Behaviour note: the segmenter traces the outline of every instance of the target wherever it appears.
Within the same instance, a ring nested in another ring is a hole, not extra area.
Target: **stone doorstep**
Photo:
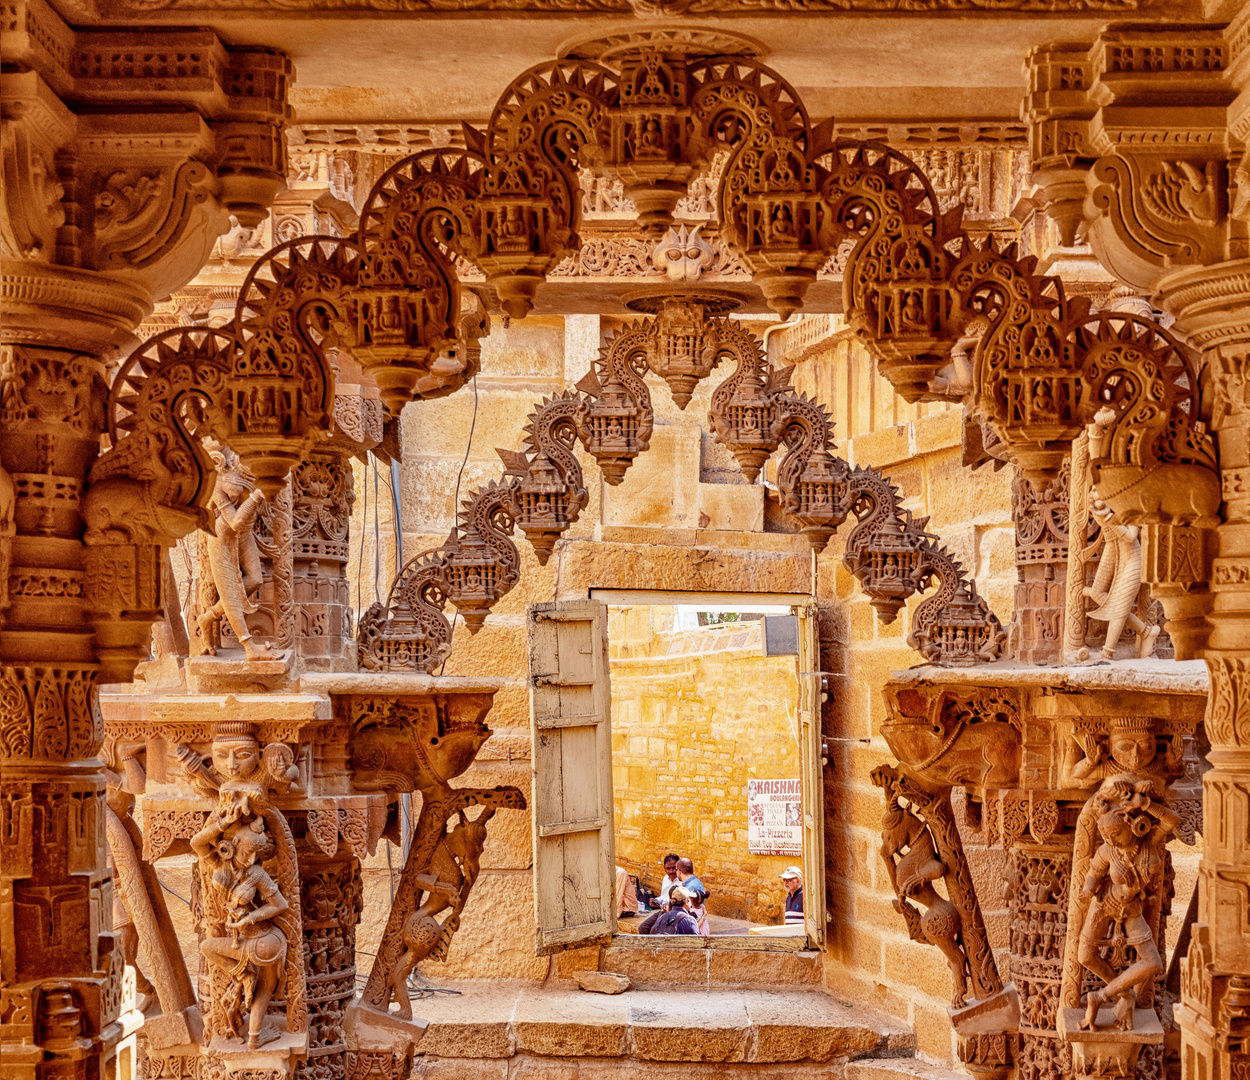
[[[818,952],[770,947],[746,947],[764,943],[766,939],[735,938],[718,940],[715,947],[707,947],[705,938],[675,936],[661,945],[649,944],[654,939],[634,937],[618,939],[602,950],[599,969],[626,975],[637,989],[662,990],[687,987],[707,991],[730,990],[774,990],[779,987],[814,989],[821,984],[822,955]]]
[[[618,995],[596,995],[564,984],[510,988],[465,982],[457,985],[463,994],[413,1000],[414,1014],[430,1024],[417,1052],[424,1063],[469,1059],[484,1063],[524,1055],[551,1059],[630,1059],[649,1062],[798,1063],[828,1064],[864,1054],[906,1052],[911,1043],[902,1024],[865,1010],[843,1006],[820,990],[631,990]]]

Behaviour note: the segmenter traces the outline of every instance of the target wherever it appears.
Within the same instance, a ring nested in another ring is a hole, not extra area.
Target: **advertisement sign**
[[[747,782],[748,814],[748,846],[750,854],[802,857],[802,826],[801,781],[797,778],[772,780],[752,779]]]

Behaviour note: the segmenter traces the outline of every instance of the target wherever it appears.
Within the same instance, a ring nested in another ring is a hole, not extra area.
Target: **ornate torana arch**
[[[906,400],[952,399],[947,373],[955,343],[977,330],[969,408],[998,437],[992,451],[1036,481],[1054,477],[1073,437],[1100,416],[1104,436],[1094,462],[1112,509],[1126,524],[1140,524],[1164,608],[1190,586],[1167,578],[1167,567],[1202,559],[1219,494],[1214,450],[1202,423],[1195,366],[1183,345],[1155,326],[1096,317],[1017,251],[969,236],[959,208],[943,213],[923,171],[887,145],[835,138],[832,120],[815,125],[785,79],[749,58],[692,56],[641,47],[602,65],[568,58],[523,72],[503,93],[485,132],[466,131],[467,151],[423,151],[392,166],[369,194],[356,238],[312,237],[274,249],[248,281],[234,329],[226,439],[272,496],[317,432],[328,427],[333,381],[325,354],[330,345],[351,351],[376,381],[392,416],[409,400],[453,392],[475,372],[485,310],[459,283],[455,260],[469,260],[485,273],[490,301],[514,318],[528,313],[544,276],[581,242],[578,168],[593,167],[621,180],[647,231],[664,231],[686,186],[719,147],[731,151],[717,194],[723,238],[777,312],[795,309],[817,269],[847,244],[843,294],[849,323]],[[650,327],[629,327],[576,389],[541,403],[531,416],[524,451],[505,453],[506,473],[480,546],[461,523],[428,567],[443,566],[441,587],[424,589],[417,605],[460,601],[478,626],[493,593],[510,588],[505,526],[519,525],[544,559],[586,503],[585,487],[573,448],[579,440],[616,483],[647,442],[652,418],[643,366],[665,374],[679,404],[718,362],[733,358],[737,370],[714,396],[710,424],[750,477],[784,443],[782,503],[818,550],[849,512],[860,520],[847,556],[885,616],[906,592],[935,582],[938,590],[918,607],[912,642],[933,658],[997,656],[999,629],[958,564],[890,494],[874,497],[879,481],[833,456],[826,420],[815,405],[793,394],[747,337],[710,307],[664,302]],[[458,543],[461,560],[494,567],[494,576],[453,585],[446,572]],[[973,647],[964,631],[985,614],[988,630]],[[1186,484],[1143,483],[1185,468]],[[151,491],[169,482],[153,473]]]

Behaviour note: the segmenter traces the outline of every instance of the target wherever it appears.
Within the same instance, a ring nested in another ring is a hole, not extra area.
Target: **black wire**
[[[363,571],[364,543],[365,530],[368,522],[368,485],[369,469],[367,463],[365,466],[362,486],[364,494],[361,521],[360,553],[358,561],[357,584],[357,609],[356,614],[359,619],[362,613],[363,592],[361,583]]]
[[[475,374],[472,381],[474,395],[473,402],[473,410],[470,429],[465,451],[458,473],[453,501],[453,526],[458,528],[459,496],[462,477],[470,451],[475,428],[478,405],[478,389]],[[451,628],[453,636],[458,616],[458,611],[454,613]],[[445,670],[447,659],[445,658],[439,670],[440,678]]]

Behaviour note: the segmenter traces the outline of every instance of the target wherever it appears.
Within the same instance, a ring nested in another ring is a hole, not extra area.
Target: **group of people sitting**
[[[660,888],[650,902],[649,913],[638,927],[638,933],[652,935],[671,934],[708,935],[706,905],[708,890],[695,874],[692,860],[670,853],[663,858],[664,876]],[[633,918],[642,913],[632,877],[622,867],[616,867],[618,918]]]
[[[673,934],[704,935],[709,934],[706,906],[709,891],[695,874],[692,860],[670,852],[663,859],[664,876],[659,890],[645,908],[649,912],[638,927],[638,933],[653,935]],[[780,876],[786,891],[784,923],[801,925],[804,921],[803,886],[802,869],[791,865]],[[640,903],[634,878],[622,867],[616,866],[616,873],[618,918],[634,918],[642,914],[644,905]]]

